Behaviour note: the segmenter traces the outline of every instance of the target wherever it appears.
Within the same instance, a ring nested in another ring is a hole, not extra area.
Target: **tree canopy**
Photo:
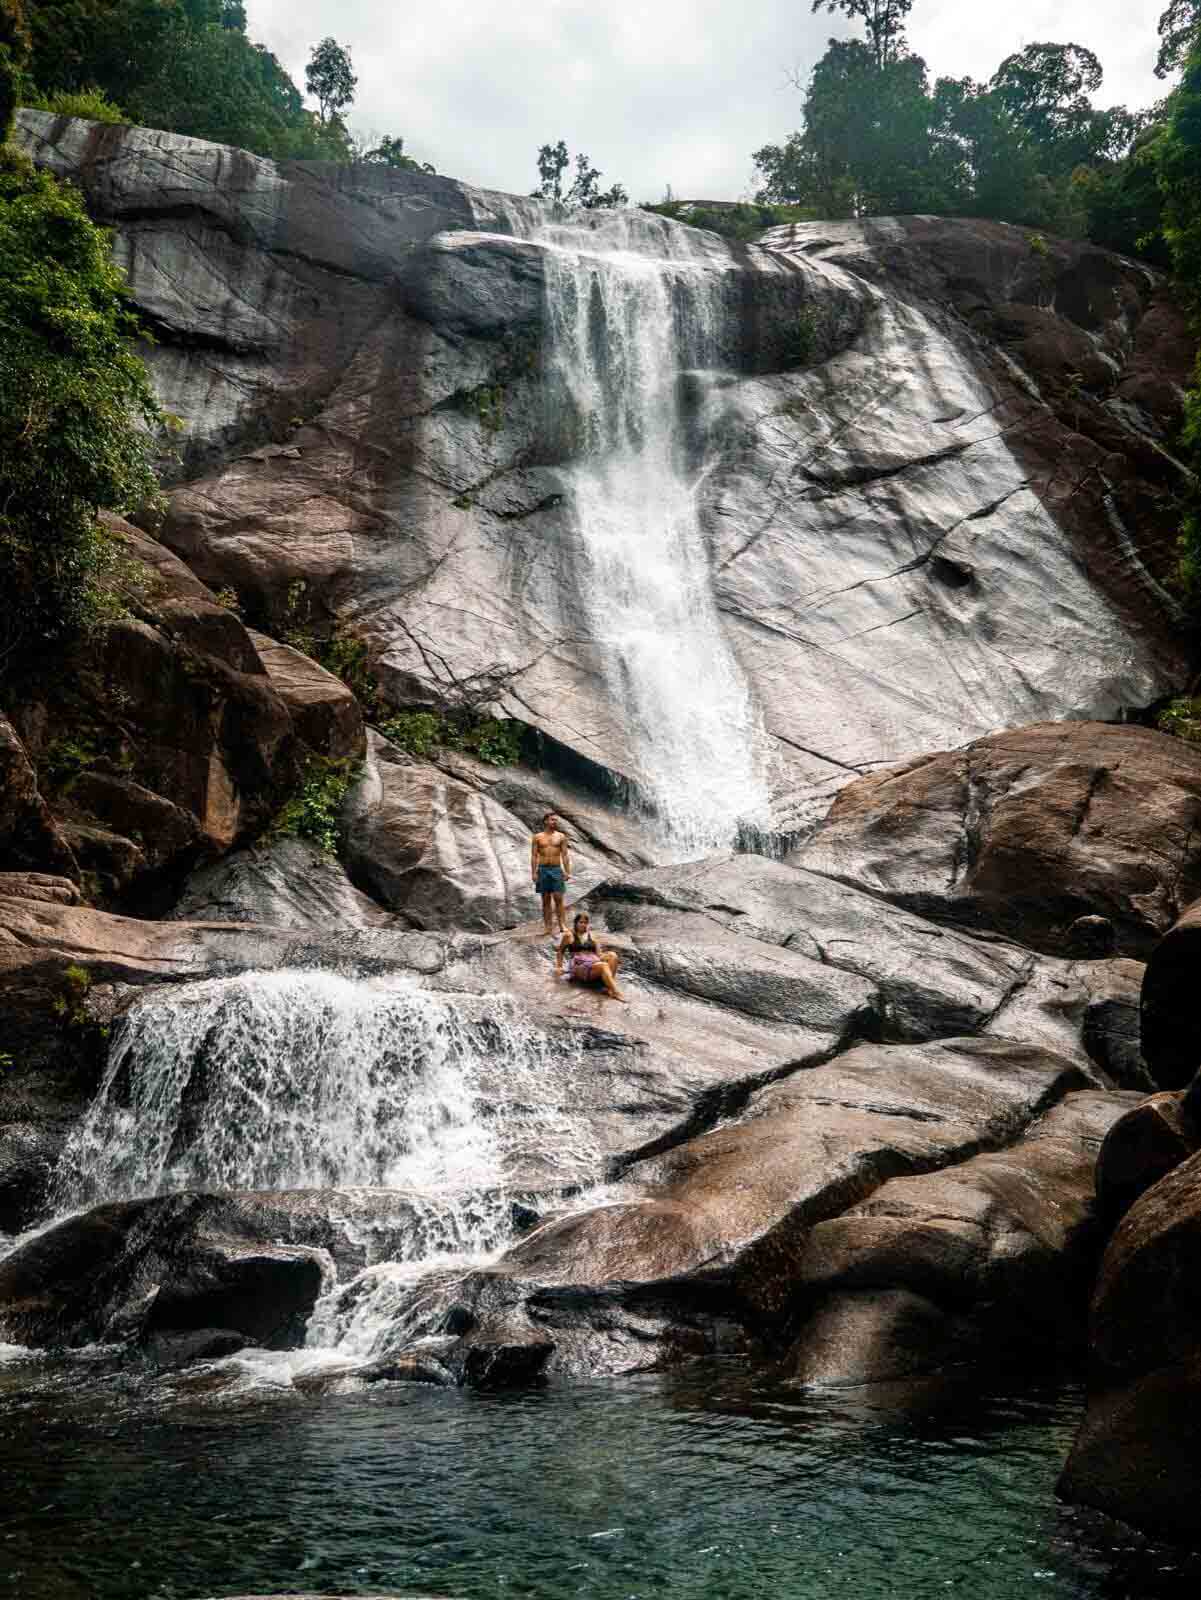
[[[1108,181],[1151,119],[1122,107],[1098,108],[1091,99],[1102,83],[1102,67],[1094,53],[1078,43],[1037,42],[1006,58],[986,85],[968,78],[931,80],[925,60],[910,51],[903,31],[911,0],[813,0],[813,10],[839,11],[862,24],[865,39],[831,39],[805,87],[801,127],[781,144],[763,146],[753,156],[762,178],[758,201],[799,205],[833,217],[916,211],[988,216],[1067,233],[1083,232],[1092,206],[1105,213],[1111,233],[1125,216],[1129,226],[1142,225],[1146,193],[1117,193]]]
[[[881,69],[903,52],[905,19],[912,8],[913,0],[812,0],[812,14],[841,12],[850,19],[858,18],[863,22],[869,45],[876,67]]]
[[[579,152],[575,158],[575,174],[570,184],[564,189],[564,176],[571,164],[571,158],[565,141],[559,140],[555,145],[545,144],[538,150],[537,163],[540,183],[531,196],[556,201],[566,206],[590,209],[627,204],[629,196],[623,186],[618,183],[603,191],[598,186],[603,173],[592,166],[587,155]]]
[[[0,0],[0,7],[25,6],[30,46],[18,89],[23,103],[85,115],[109,116],[240,147],[267,157],[351,161],[357,153],[343,115],[353,100],[356,82],[348,49],[329,36],[314,46],[306,73],[306,89],[318,103],[316,112],[306,107],[303,95],[274,54],[248,37],[243,0]]]
[[[323,126],[329,125],[352,102],[358,79],[353,72],[349,51],[334,39],[328,36],[313,48],[305,74],[307,91],[318,101],[320,120]]]

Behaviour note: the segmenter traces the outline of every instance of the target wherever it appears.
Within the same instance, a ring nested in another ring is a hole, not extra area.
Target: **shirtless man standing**
[[[564,912],[564,896],[567,882],[571,877],[571,865],[567,837],[560,831],[557,815],[550,811],[544,817],[542,831],[533,835],[531,842],[531,871],[535,892],[541,895],[545,932],[553,934],[552,913],[557,919],[559,933],[565,933]]]

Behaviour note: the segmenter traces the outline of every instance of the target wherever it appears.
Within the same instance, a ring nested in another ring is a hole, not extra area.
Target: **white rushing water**
[[[549,403],[567,427],[570,460],[560,471],[580,542],[575,575],[592,639],[600,650],[609,693],[624,715],[644,801],[669,856],[685,860],[733,845],[745,828],[768,828],[767,744],[747,681],[725,636],[714,599],[707,547],[698,511],[698,491],[707,466],[696,422],[690,439],[684,394],[694,410],[714,379],[727,309],[711,249],[689,254],[688,235],[611,212],[542,228],[536,236],[545,249]]]
[[[196,983],[138,1001],[119,1026],[99,1093],[64,1151],[57,1178],[58,1211],[189,1188],[267,1190],[369,1186],[401,1191],[412,1220],[405,1254],[424,1259],[469,1257],[495,1248],[509,1233],[512,1202],[536,1175],[539,1184],[577,1183],[595,1172],[596,1156],[568,1113],[576,1056],[570,1041],[537,1033],[504,997],[437,996],[404,979],[357,980],[320,970],[285,970]]]

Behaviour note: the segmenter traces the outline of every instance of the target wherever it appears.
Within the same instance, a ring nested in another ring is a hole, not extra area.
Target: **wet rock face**
[[[387,927],[396,922],[381,906],[352,886],[338,860],[307,839],[286,837],[231,854],[191,875],[179,900],[169,914],[172,921],[250,923],[313,933],[323,937],[333,929]]]
[[[351,874],[384,906],[403,915],[414,926],[430,929],[488,930],[514,926],[535,912],[529,870],[530,832],[515,816],[486,795],[431,766],[416,761],[372,732],[369,756],[360,782],[348,796],[345,811],[345,855]]]
[[[833,792],[861,773],[1016,724],[1065,715],[1107,717],[1154,699],[1187,674],[1172,632],[1158,509],[1172,498],[1164,442],[1177,424],[1175,374],[1189,359],[1156,275],[1112,256],[1055,240],[1039,255],[1025,230],[984,222],[919,219],[789,227],[739,251],[697,231],[630,214],[636,251],[668,268],[674,258],[707,287],[716,372],[691,373],[679,403],[690,450],[706,460],[701,506],[722,625],[761,707],[776,759],[774,824],[789,831],[811,825]],[[544,208],[422,174],[300,171],[182,138],[21,113],[20,136],[38,161],[81,182],[97,215],[116,229],[117,253],[158,336],[153,371],[168,407],[185,418],[189,483],[177,489],[164,536],[213,587],[232,586],[258,615],[280,615],[292,584],[367,640],[386,691],[400,703],[429,701],[442,673],[428,647],[464,677],[498,666],[509,675],[504,708],[604,771],[639,780],[648,752],[606,686],[603,640],[581,594],[566,466],[579,451],[567,414],[548,415],[544,392],[548,331]]]
[[[1111,922],[1119,952],[1144,959],[1201,887],[1201,754],[1180,740],[1139,727],[1072,722],[1022,728],[866,777],[842,790],[816,833],[794,858],[805,867],[869,890],[921,913],[970,928],[999,931],[1033,949],[1066,954],[1080,937],[1078,918],[1102,916]]]
[[[621,1188],[604,1206],[549,1220],[511,1248],[493,1269],[431,1291],[420,1326],[406,1325],[405,1335],[454,1333],[457,1351],[553,1343],[547,1371],[564,1374],[633,1371],[703,1353],[744,1350],[750,1338],[786,1354],[784,1371],[802,1380],[858,1381],[939,1369],[980,1358],[1043,1361],[1082,1342],[1089,1267],[1098,1243],[1091,1225],[1092,1165],[1101,1134],[1133,1097],[1086,1092],[1087,1075],[1051,1053],[1001,1040],[954,1040],[926,1046],[861,1046],[753,1094],[739,1120],[626,1167]]]
[[[214,1330],[266,1348],[291,1348],[303,1342],[305,1326],[324,1284],[390,1254],[411,1227],[412,1209],[404,1197],[385,1191],[299,1191],[280,1193],[181,1194],[101,1206],[45,1232],[0,1262],[0,1324],[12,1341],[73,1347],[92,1342],[130,1342],[159,1350],[173,1365],[188,1354],[179,1337],[204,1332],[210,1356]],[[192,1346],[194,1360],[207,1352]]]

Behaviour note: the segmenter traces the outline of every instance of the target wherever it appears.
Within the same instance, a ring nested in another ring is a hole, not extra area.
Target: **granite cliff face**
[[[894,1380],[1006,1360],[1036,1367],[1084,1351],[1087,1297],[1109,1222],[1091,1203],[1097,1148],[1152,1084],[1139,1044],[1141,961],[1154,951],[1148,1027],[1165,1087],[1188,1080],[1174,1030],[1191,922],[1156,944],[1201,887],[1201,752],[1122,719],[1188,682],[1192,662],[1168,588],[1176,465],[1169,448],[1190,351],[1162,282],[1136,263],[999,224],[917,218],[776,230],[747,248],[641,213],[572,216],[433,176],[276,165],[193,140],[24,113],[19,133],[35,159],[83,185],[158,339],[149,357],[164,404],[184,421],[166,521],[157,532],[118,530],[145,574],[103,658],[7,709],[0,871],[0,1002],[21,1059],[0,1092],[0,1230],[105,1202],[16,1249],[0,1264],[0,1340],[129,1342],[167,1363],[309,1336],[358,1380],[496,1383],[641,1369],[715,1350],[744,1352],[794,1383]],[[438,704],[452,681],[487,680],[497,711],[537,731],[523,763],[503,770],[447,748],[415,758],[372,727],[342,682],[278,639],[303,598],[305,623],[363,640],[384,699],[398,708]],[[563,817],[577,857],[573,890],[621,954],[629,1008],[556,978],[528,888],[526,840],[548,806]],[[356,762],[339,859],[263,830],[311,760]],[[85,712],[105,735],[80,771],[62,775],[55,730]],[[1110,1147],[1123,1196],[1143,1138],[1138,1122]]]
[[[1008,225],[920,218],[782,229],[746,249],[639,212],[596,216],[566,228],[543,206],[424,175],[279,166],[197,141],[22,113],[21,136],[37,160],[83,184],[159,340],[150,359],[165,404],[184,419],[184,475],[161,535],[212,588],[233,587],[255,615],[278,617],[298,580],[310,602],[364,636],[386,689],[400,703],[427,700],[441,677],[498,667],[509,675],[499,703],[575,759],[657,791],[655,742],[665,739],[622,705],[610,655],[638,650],[638,621],[623,635],[623,595],[593,570],[629,560],[629,583],[653,581],[638,549],[645,494],[598,519],[580,481],[597,415],[642,406],[630,429],[675,409],[663,463],[636,444],[640,471],[676,472],[694,516],[715,615],[703,641],[710,696],[722,696],[727,650],[764,732],[762,826],[779,832],[805,828],[853,776],[1010,726],[1068,716],[1113,719],[1166,693],[1186,672],[1163,579],[1170,557],[1173,429],[1190,351],[1178,315],[1150,270],[1085,246],[1042,242]],[[577,291],[591,295],[589,393],[563,390],[562,305]],[[664,360],[646,326],[673,319],[671,392],[646,394],[638,358]],[[677,787],[697,778],[684,752],[675,759]]]

